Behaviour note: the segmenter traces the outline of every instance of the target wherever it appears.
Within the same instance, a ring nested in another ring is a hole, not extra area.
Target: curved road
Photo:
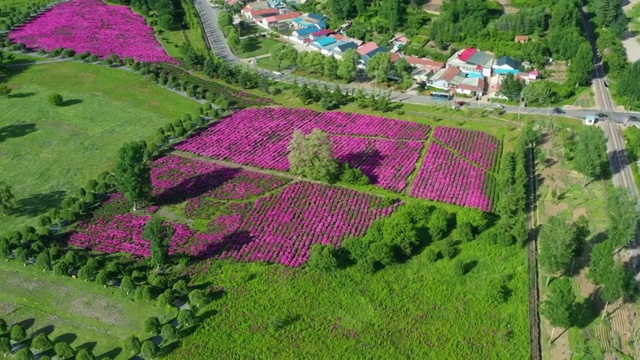
[[[199,13],[205,36],[211,50],[220,58],[230,63],[248,65],[241,61],[230,49],[227,44],[223,34],[217,25],[218,19],[218,14],[221,10],[211,6],[207,0],[195,0],[194,4],[198,13]],[[391,92],[391,98],[393,101],[424,105],[442,105],[442,101],[436,101],[427,96],[416,95],[397,92]],[[258,68],[259,73],[276,81],[291,83],[296,79],[300,83],[315,84],[322,87],[326,85],[332,88],[337,84],[305,78],[295,78],[287,74],[278,75],[266,70]],[[508,112],[517,113],[521,109],[522,115],[532,114],[547,115],[551,114],[552,108],[543,108],[525,107],[521,108],[514,106],[505,105],[504,110]],[[584,119],[585,116],[592,115],[598,111],[590,110],[566,110],[566,116]],[[370,93],[372,89],[352,84],[340,86],[343,91],[354,91],[358,89],[362,89]],[[630,113],[619,113],[611,111],[609,117],[615,121],[623,121]],[[469,105],[491,109],[495,105],[487,103],[477,103],[474,105]]]

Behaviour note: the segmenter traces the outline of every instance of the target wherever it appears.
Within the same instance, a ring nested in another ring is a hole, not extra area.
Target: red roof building
[[[445,64],[441,62],[439,62],[429,59],[425,59],[409,56],[405,58],[408,63],[418,68],[423,68],[434,72],[444,68]]]
[[[311,33],[311,36],[314,37],[320,37],[329,35],[334,33],[334,31],[329,29],[324,29],[326,30],[322,30]],[[338,40],[337,38],[336,40]]]
[[[298,12],[290,12],[292,13],[287,13],[274,16],[271,16],[263,19],[269,23],[274,23],[291,20],[299,17],[302,15]]]
[[[371,52],[379,47],[375,42],[369,42],[367,43],[366,43],[357,48],[357,52],[362,56],[363,56]]]
[[[467,48],[460,53],[458,57],[461,60],[467,62],[477,51],[477,49],[473,48]]]

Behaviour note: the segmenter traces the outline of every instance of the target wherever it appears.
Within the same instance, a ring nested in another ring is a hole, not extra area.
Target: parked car
[[[628,116],[625,121],[626,122],[635,121],[637,121],[635,122],[640,121],[640,118],[639,118],[636,116],[631,115],[633,116]]]
[[[552,110],[553,114],[563,114],[567,113],[561,108],[557,107]]]
[[[599,118],[607,118],[608,116],[607,114],[600,112],[601,113],[596,113],[595,116]]]

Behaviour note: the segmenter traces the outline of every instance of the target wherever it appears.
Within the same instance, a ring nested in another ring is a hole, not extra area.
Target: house
[[[309,38],[313,40],[316,40],[323,37],[327,37],[329,35],[333,34],[333,30],[325,29],[326,30],[322,30],[316,31],[310,34]]]
[[[510,74],[517,75],[520,71],[521,63],[514,59],[508,56],[503,56],[495,61],[495,63],[493,66],[493,71],[497,74],[503,75]]]
[[[369,42],[357,48],[357,52],[360,54],[361,58],[365,65],[375,54],[382,52],[386,52],[387,51],[383,48],[379,46],[374,42]]]
[[[519,43],[525,43],[529,41],[529,36],[523,35],[519,35],[515,36],[514,42]]]
[[[338,59],[342,59],[342,57],[347,50],[352,49],[356,50],[358,46],[355,42],[341,40],[337,40],[338,45],[337,45],[331,49],[332,55]]]
[[[280,0],[267,0],[269,7],[277,9],[283,11],[286,9],[286,4],[285,4]]]
[[[468,78],[470,77],[464,79],[457,85],[456,92],[462,94],[470,96],[476,96],[481,97],[484,92],[485,83],[484,78]]]
[[[318,25],[322,29],[326,29],[326,22],[328,18],[322,15],[313,13],[307,13],[294,20],[292,23],[295,30],[306,27],[314,25]]]
[[[454,67],[449,68],[441,69],[434,74],[429,81],[431,86],[439,89],[448,90],[452,87],[457,85],[465,79],[464,73],[458,68]]]
[[[293,12],[267,17],[263,18],[258,24],[267,29],[272,28],[280,29],[287,28],[292,21],[302,15],[298,12]]]
[[[481,74],[486,77],[491,76],[494,59],[493,55],[478,50],[474,48],[465,48],[467,49],[460,50],[447,60],[446,67],[455,67],[466,73],[476,73]]]
[[[279,14],[279,10],[271,8],[255,10],[251,10],[246,7],[240,12],[244,17],[251,21],[257,22],[261,21],[265,17],[273,16]]]
[[[403,35],[401,34],[397,34],[388,42],[392,45],[392,49],[391,52],[394,53],[398,51],[403,47],[409,44],[410,40]]]
[[[361,46],[363,43],[363,41],[358,39],[351,38],[341,34],[335,34],[331,36],[333,37],[337,40],[341,40],[354,43],[358,46]]]
[[[292,36],[299,40],[303,40],[308,38],[312,35],[311,34],[316,32],[320,30],[316,25],[312,25],[314,26],[310,26],[293,31]]]
[[[242,3],[242,0],[226,0],[225,3],[231,6],[233,6],[239,3]]]
[[[409,64],[417,68],[425,69],[429,72],[433,72],[434,73],[441,69],[445,67],[445,63],[435,61],[428,59],[419,58],[411,56],[407,56],[405,59]]]
[[[596,116],[592,115],[589,115],[585,117],[585,125],[594,125],[597,119],[596,120]]]
[[[416,68],[411,72],[411,77],[418,83],[425,83],[429,81],[429,76],[434,73],[426,69],[420,68]]]
[[[269,7],[269,5],[267,1],[255,1],[257,2],[252,2],[247,4],[245,8],[247,11],[256,10],[261,10],[268,9]]]
[[[331,37],[322,37],[310,43],[310,46],[317,48],[321,50],[332,44],[336,43],[335,39]]]

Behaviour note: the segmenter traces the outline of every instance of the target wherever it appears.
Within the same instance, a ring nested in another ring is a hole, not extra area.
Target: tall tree
[[[12,192],[12,189],[10,185],[3,181],[0,181],[0,209],[2,213],[6,215],[11,213],[15,207],[15,198]]]
[[[391,67],[390,53],[386,52],[381,52],[376,54],[367,62],[366,69],[367,75],[371,78],[378,82],[384,82],[387,80]]]
[[[588,85],[594,67],[593,58],[593,53],[591,45],[587,41],[583,41],[576,54],[572,59],[569,66],[568,84],[571,86],[583,86]]]
[[[143,238],[149,242],[150,246],[152,262],[159,268],[167,263],[168,257],[169,243],[173,235],[173,228],[169,225],[165,225],[163,219],[156,216],[154,216],[147,223],[144,228],[143,234]]]
[[[327,56],[324,60],[324,76],[330,79],[334,79],[337,78],[338,63],[336,59],[332,56]]]
[[[616,85],[617,93],[624,96],[627,101],[625,105],[633,107],[637,107],[640,106],[640,86],[636,86],[640,83],[640,61],[636,61],[625,69],[623,71]]]
[[[390,30],[394,30],[398,28],[402,22],[406,14],[406,6],[404,1],[396,0],[381,0],[379,13],[378,14],[381,18],[385,19],[388,23]]]
[[[578,134],[573,152],[574,158],[574,165],[577,170],[588,178],[594,179],[602,176],[608,167],[608,163],[606,141],[604,133],[600,128],[594,127],[584,127]]]
[[[636,232],[636,225],[638,221],[638,213],[635,208],[636,202],[626,189],[618,187],[610,187],[607,194],[607,199],[606,208],[610,222],[609,236],[615,247],[625,247],[634,240]]]
[[[520,99],[524,86],[523,82],[515,78],[513,74],[509,73],[506,76],[501,85],[499,93],[504,96],[505,96],[510,100],[516,100]]]
[[[140,353],[141,347],[141,343],[139,339],[135,336],[131,336],[126,339],[125,338],[124,348],[125,352],[130,356],[134,356]]]
[[[541,304],[541,313],[548,319],[552,326],[557,327],[566,328],[572,326],[572,318],[575,312],[575,306],[576,296],[570,280],[566,278],[556,279],[551,285],[550,288],[551,291],[549,297]]]
[[[343,54],[342,58],[339,62],[337,71],[337,75],[341,78],[348,82],[352,81],[356,78],[357,65],[360,59],[359,54],[353,49],[349,49]]]
[[[298,54],[297,50],[291,46],[283,43],[279,43],[270,49],[270,59],[276,63],[277,70],[281,70],[295,64]]]
[[[337,177],[339,170],[339,166],[333,155],[333,146],[327,134],[315,128],[311,134],[306,137],[299,131],[295,131],[289,147],[289,156],[290,168],[292,173],[316,180],[330,182],[334,181]]]
[[[594,0],[590,2],[594,7],[596,23],[600,26],[604,28],[611,26],[622,13],[621,2],[617,0]]]
[[[156,357],[159,351],[159,350],[157,346],[154,342],[150,340],[145,340],[141,346],[141,350],[140,354],[146,359],[152,359]]]
[[[146,158],[146,146],[141,142],[131,142],[125,144],[118,152],[117,160],[114,172],[114,181],[119,190],[124,194],[127,199],[133,203],[133,210],[135,211],[138,202],[150,200],[152,193],[152,189],[150,173],[150,168]]]
[[[567,224],[561,215],[557,215],[549,218],[542,226],[539,237],[540,250],[538,256],[540,263],[542,269],[549,274],[555,274],[567,272],[576,254],[577,246],[579,242],[577,235],[575,226]]]

